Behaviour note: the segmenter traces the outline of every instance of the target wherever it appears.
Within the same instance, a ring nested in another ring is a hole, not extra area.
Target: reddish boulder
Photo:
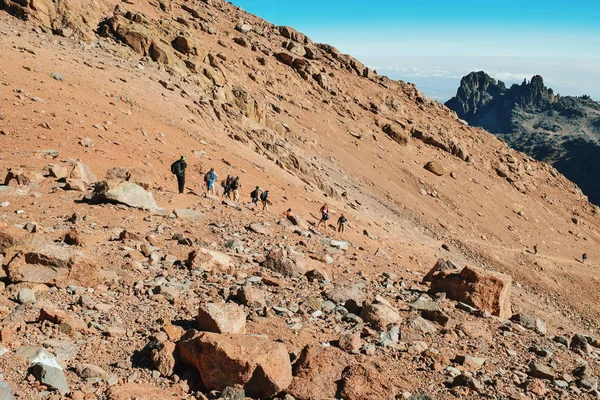
[[[342,333],[338,341],[339,348],[349,353],[354,354],[358,354],[362,346],[362,342],[360,332],[355,332],[353,333],[349,332]]]
[[[107,169],[106,178],[107,180],[118,179],[124,180],[128,180],[130,176],[130,172],[128,169],[121,167],[113,167],[108,170]]]
[[[177,346],[179,361],[195,367],[199,372],[202,382],[207,390],[216,390],[221,391],[230,386],[239,386],[243,387],[247,396],[255,398],[269,398],[286,389],[292,381],[292,370],[287,350],[284,344],[271,341],[262,337],[233,334],[218,334],[205,332],[185,336]]]
[[[66,233],[63,239],[64,243],[71,246],[77,246],[81,247],[85,245],[85,241],[79,232],[75,229],[72,229]]]
[[[25,243],[28,234],[25,230],[16,228],[15,226],[0,225],[0,253],[4,253],[7,249],[21,245]]]
[[[287,277],[297,277],[303,275],[306,271],[301,268],[297,263],[295,259],[289,255],[287,251],[282,249],[276,249],[269,252],[266,259],[261,265],[266,268],[279,273]]]
[[[299,400],[304,400],[330,398],[336,398],[337,388],[337,383],[342,377],[342,373],[353,361],[352,357],[340,350],[334,347],[323,347],[319,345],[312,345],[304,348],[298,360],[294,365],[294,378],[287,392]]]
[[[238,290],[237,295],[237,299],[244,305],[251,308],[258,308],[266,306],[266,299],[265,292],[257,288],[250,286],[244,286]]]
[[[150,190],[154,182],[154,175],[152,171],[145,169],[138,168],[134,168],[130,170],[129,178],[128,176],[127,180],[140,186],[146,190]]]
[[[44,178],[41,172],[34,171],[30,170],[26,170],[19,168],[10,168],[5,178],[4,185],[15,185],[28,186],[32,184],[36,184],[42,182]]]
[[[512,314],[511,310],[510,297],[512,278],[508,275],[500,273],[487,271],[477,268],[467,266],[459,272],[449,271],[440,271],[432,274],[431,293],[445,292],[448,298],[465,303],[474,307],[487,311],[496,316],[506,319],[510,318]]]
[[[375,303],[364,306],[361,313],[361,318],[367,323],[371,324],[376,329],[383,331],[390,325],[396,324],[400,323],[402,319],[395,308],[388,304],[382,303]]]
[[[200,306],[197,317],[197,324],[198,330],[219,333],[245,333],[246,319],[246,315],[242,307],[234,303],[209,303]]]
[[[64,311],[56,309],[51,306],[47,306],[40,310],[39,320],[42,321],[46,320],[58,325],[61,325],[61,329],[66,333],[71,334],[75,333],[76,331],[85,332],[87,329],[87,325],[84,321],[77,318],[71,315]]]
[[[74,165],[69,176],[69,178],[82,181],[85,185],[90,184],[97,182],[97,179],[95,175],[88,166],[80,162],[74,163]]]
[[[396,398],[396,388],[389,383],[389,379],[382,374],[375,366],[367,364],[355,364],[345,370],[340,393],[342,399],[349,400],[365,400],[378,399],[385,400],[387,399],[392,400]]]
[[[174,355],[176,347],[175,343],[167,341],[159,344],[157,348],[152,349],[151,355],[151,359],[152,363],[156,369],[163,376],[167,377],[172,376],[175,365],[175,357]]]
[[[98,284],[101,279],[100,270],[96,263],[89,259],[79,251],[66,247],[49,244],[18,254],[12,258],[7,267],[7,274],[12,283],[25,282],[40,283],[61,286],[72,284],[88,287]]]

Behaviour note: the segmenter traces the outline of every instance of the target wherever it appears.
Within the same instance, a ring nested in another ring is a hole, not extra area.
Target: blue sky
[[[495,77],[513,84],[528,75],[541,74],[549,85],[562,94],[578,95],[586,93],[600,101],[600,1],[510,0],[491,2],[434,0],[422,1],[336,0],[326,1],[304,0],[233,0],[234,4],[275,24],[292,26],[310,36],[314,41],[333,45],[392,78],[413,82],[427,94],[442,101],[454,94],[461,76],[475,69],[484,69]]]

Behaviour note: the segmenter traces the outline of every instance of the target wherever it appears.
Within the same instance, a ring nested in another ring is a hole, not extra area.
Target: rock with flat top
[[[98,183],[94,189],[92,201],[103,203],[116,203],[126,205],[130,207],[154,211],[159,210],[159,208],[151,193],[135,183],[119,180],[110,180]]]
[[[202,382],[207,390],[216,390],[221,391],[230,386],[243,388],[248,397],[257,398],[270,398],[287,389],[292,380],[292,370],[287,348],[283,343],[274,342],[263,337],[234,334],[220,334],[204,332],[185,335],[177,346],[177,353],[180,362],[195,367],[199,373]]]
[[[435,272],[432,276],[431,288],[430,293],[444,292],[449,299],[459,301],[482,310],[488,311],[493,315],[506,319],[512,316],[510,298],[512,279],[509,275],[488,271],[478,268],[467,266],[458,273],[452,270]]]
[[[197,317],[197,326],[198,330],[219,333],[245,333],[246,325],[246,314],[243,308],[234,303],[209,303],[200,306]]]

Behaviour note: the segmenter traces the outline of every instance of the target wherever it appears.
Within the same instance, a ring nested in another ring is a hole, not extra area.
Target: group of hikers
[[[328,225],[327,222],[330,218],[329,213],[330,213],[328,204],[325,203],[320,209],[321,217],[316,227],[319,228],[321,224],[324,224],[326,230]],[[338,219],[337,224],[337,232],[343,233],[345,229],[345,225],[347,221],[347,219],[343,213],[342,213]]]
[[[239,177],[228,175],[226,179],[220,182],[223,189],[223,196],[229,198],[233,195],[233,200],[239,202],[239,192],[242,186],[239,181]],[[181,156],[179,160],[175,161],[171,166],[171,172],[176,176],[178,184],[178,192],[183,195],[185,188],[185,171],[187,167],[185,156]],[[251,202],[256,206],[260,200],[262,206],[262,210],[268,210],[272,204],[269,198],[269,190],[263,190],[257,185],[254,190],[250,193]],[[206,189],[206,193],[217,196],[216,183],[219,177],[212,167],[209,171],[204,174],[204,181]],[[321,217],[317,225],[317,230],[323,223],[326,230],[328,226],[327,222],[330,218],[329,204],[324,204],[320,209]],[[345,232],[345,226],[347,219],[342,213],[337,220],[337,231],[341,233]],[[288,209],[284,214],[287,218],[291,218],[291,209]]]
[[[536,255],[538,254],[539,249],[537,244],[534,244],[533,249],[533,254]],[[581,262],[584,263],[585,263],[588,257],[587,258],[587,253],[583,253],[581,257]]]

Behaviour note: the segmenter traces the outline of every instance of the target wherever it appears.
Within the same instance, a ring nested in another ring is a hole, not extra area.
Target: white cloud
[[[499,80],[511,82],[527,80],[529,81],[537,73],[519,73],[504,71],[496,72],[492,71],[487,73],[494,78]]]
[[[425,78],[430,77],[437,78],[460,79],[462,76],[460,71],[453,71],[437,67],[431,68],[420,69],[416,67],[401,68],[397,67],[386,67],[370,66],[370,68],[378,71],[378,73],[389,74],[394,74],[401,75],[407,78],[416,78],[414,77]]]

